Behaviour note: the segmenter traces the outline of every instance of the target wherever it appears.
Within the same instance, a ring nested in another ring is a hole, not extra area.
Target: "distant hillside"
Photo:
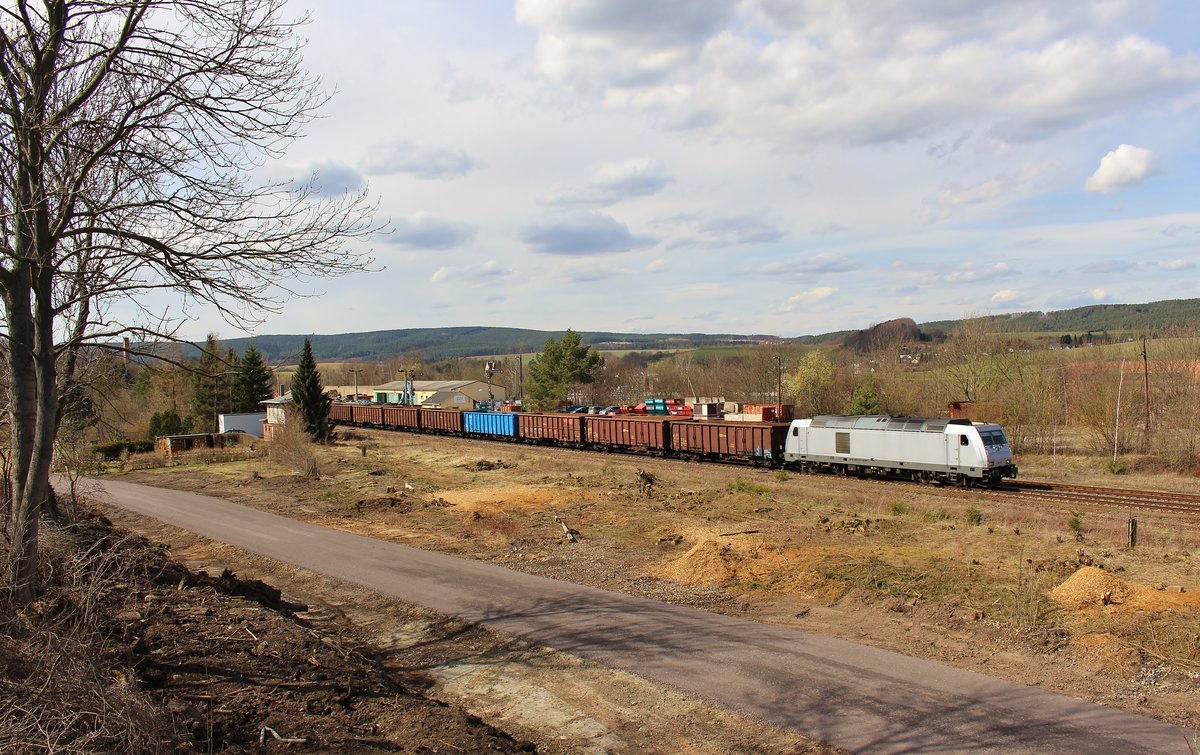
[[[539,352],[547,338],[560,338],[564,332],[496,327],[447,327],[406,329],[310,336],[316,357],[322,361],[381,360],[395,357],[417,349],[425,359],[431,359]],[[584,343],[605,350],[663,351],[785,343],[826,345],[836,344],[860,351],[882,341],[940,339],[944,333],[954,333],[962,320],[943,320],[914,325],[910,318],[900,318],[859,331],[839,331],[790,339],[769,335],[706,334],[642,334],[603,332],[579,332]],[[1200,327],[1200,298],[1136,304],[1093,305],[1066,310],[987,316],[1001,328],[1017,332],[1039,332],[1077,335],[1089,332],[1131,330],[1161,332],[1173,326]],[[240,353],[251,340],[275,364],[295,361],[301,349],[305,335],[264,335],[251,338],[228,339],[225,343]]]
[[[241,352],[250,341],[274,363],[291,361],[297,358],[306,337],[311,338],[315,358],[323,361],[380,360],[398,356],[412,350],[419,350],[424,358],[429,359],[539,352],[547,339],[561,337],[565,331],[548,331],[495,327],[450,327],[406,329],[327,335],[269,335],[224,340],[225,344]],[[668,350],[778,342],[783,340],[771,335],[700,334],[641,334],[580,331],[584,343],[599,349],[616,350]]]
[[[1101,304],[1048,312],[1028,312],[1009,315],[995,315],[986,317],[1006,329],[1017,332],[1038,332],[1072,334],[1100,331],[1134,330],[1160,332],[1172,327],[1200,325],[1200,299],[1167,300],[1142,304]],[[960,319],[921,323],[920,328],[923,333],[939,330],[951,333],[959,327]]]

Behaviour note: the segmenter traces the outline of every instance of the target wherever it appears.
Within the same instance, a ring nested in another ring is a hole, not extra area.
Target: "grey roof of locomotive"
[[[968,419],[958,418],[951,419],[945,418],[896,417],[884,415],[823,415],[813,417],[810,426],[821,428],[902,431],[943,433],[948,425],[960,425],[971,426],[972,422]]]

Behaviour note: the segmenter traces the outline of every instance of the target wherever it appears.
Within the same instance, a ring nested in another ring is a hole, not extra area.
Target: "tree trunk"
[[[12,436],[12,465],[10,483],[11,531],[10,574],[14,598],[19,602],[27,602],[32,599],[36,588],[35,574],[40,511],[30,485],[38,431],[38,375],[34,365],[35,335],[32,313],[32,290],[29,265],[23,263],[15,269],[5,292],[5,306],[9,329],[9,345],[8,354],[10,381],[9,411]]]

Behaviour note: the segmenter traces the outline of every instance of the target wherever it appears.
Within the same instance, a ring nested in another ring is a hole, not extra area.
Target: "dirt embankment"
[[[1175,587],[1200,593],[1200,526],[1164,515],[1142,515],[1138,550],[1124,549],[1125,511],[1070,511],[1027,505],[988,491],[955,491],[905,484],[860,481],[402,434],[367,432],[345,444],[320,449],[321,479],[304,481],[265,461],[139,473],[136,481],[200,491],[314,522],[420,547],[489,561],[524,571],[842,637],[1147,714],[1189,727],[1200,724],[1200,654],[1187,638],[1200,635],[1200,613],[1116,599],[1099,611],[1055,602],[1051,591],[1082,568],[1094,567],[1131,585]],[[486,721],[500,720],[504,706],[482,704]],[[644,470],[656,477],[651,491],[640,482]]]

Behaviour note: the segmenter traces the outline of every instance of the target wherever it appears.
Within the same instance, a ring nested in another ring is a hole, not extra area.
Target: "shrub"
[[[890,513],[895,516],[901,516],[908,513],[910,511],[908,504],[902,501],[896,501],[890,505]]]
[[[1067,523],[1069,528],[1074,535],[1077,541],[1081,541],[1083,538],[1083,525],[1081,516],[1081,512],[1071,512],[1071,516]]]
[[[106,461],[115,461],[121,458],[125,453],[142,453],[154,451],[154,442],[150,440],[129,441],[125,440],[115,440],[92,446],[91,451],[93,455],[99,456]]]
[[[765,496],[770,493],[770,489],[763,485],[746,481],[739,478],[730,484],[729,488],[731,492],[740,493],[750,493],[756,495]]]
[[[791,478],[787,471],[783,469],[778,469],[775,474],[776,479],[782,482]]]
[[[983,518],[983,512],[979,509],[973,506],[967,508],[964,513],[964,519],[969,525],[976,526],[981,525]]]
[[[298,412],[288,411],[285,423],[272,431],[268,454],[271,460],[297,473],[304,479],[320,479],[320,471],[313,445],[312,437],[308,433]]]
[[[1125,474],[1128,471],[1128,467],[1123,463],[1113,460],[1109,460],[1106,464],[1105,469],[1108,474],[1117,475]]]

